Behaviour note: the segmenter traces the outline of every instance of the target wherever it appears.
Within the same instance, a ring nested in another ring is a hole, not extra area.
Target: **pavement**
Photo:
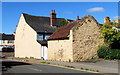
[[[116,60],[117,61],[111,60],[112,61],[108,60],[104,60],[100,59],[88,61],[82,62],[69,62],[57,61],[43,60],[37,59],[33,59],[19,58],[6,58],[9,60],[23,61],[33,63],[39,63],[40,64],[42,62],[47,63],[51,63],[48,65],[63,66],[74,67],[74,69],[88,70],[86,71],[90,72],[88,71],[103,73],[115,73],[116,74],[117,73],[118,75],[118,69],[119,71],[118,66],[118,61]]]

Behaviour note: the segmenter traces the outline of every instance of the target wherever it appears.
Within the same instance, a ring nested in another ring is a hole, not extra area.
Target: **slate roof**
[[[63,39],[67,38],[69,34],[71,29],[74,27],[74,29],[77,25],[81,25],[85,22],[86,18],[88,18],[94,20],[94,23],[95,21],[97,25],[100,26],[101,26],[96,20],[93,16],[89,15],[86,16],[79,20],[68,23],[68,24],[61,27],[52,34],[48,39],[49,40]]]
[[[56,29],[56,27],[52,26],[50,26],[50,17],[48,17],[36,16],[30,15],[23,13],[23,15],[25,19],[25,20],[29,26],[30,25],[36,32],[40,33],[38,32],[43,33],[53,33]],[[59,18],[55,19],[57,20],[57,25],[59,22],[60,21],[65,21],[65,19],[63,18]]]
[[[0,34],[0,40],[14,40],[14,35],[12,34]]]

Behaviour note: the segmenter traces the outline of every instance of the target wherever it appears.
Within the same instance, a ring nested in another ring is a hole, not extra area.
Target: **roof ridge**
[[[38,16],[28,14],[24,13],[21,14],[26,15],[33,17],[44,18],[50,18],[50,17]]]
[[[91,19],[95,21],[98,26],[100,26],[100,25],[95,18],[91,15],[87,15],[83,17],[82,17],[80,21],[77,21],[80,23],[78,24],[82,26],[86,19]],[[78,25],[75,25],[72,29],[76,28]]]
[[[33,17],[44,18],[49,18],[51,17],[39,16],[31,15],[26,13],[22,13],[23,15],[27,15]],[[55,18],[58,19],[67,19],[65,18]],[[70,20],[72,19],[68,19],[66,20]]]
[[[95,18],[91,15],[87,15],[83,17],[82,17],[81,21],[82,21],[87,18],[91,18],[98,24],[99,24]]]
[[[12,35],[14,34],[10,34],[0,33],[0,35]]]

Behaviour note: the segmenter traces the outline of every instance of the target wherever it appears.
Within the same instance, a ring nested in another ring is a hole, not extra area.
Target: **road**
[[[44,64],[34,64],[22,62],[14,61],[3,60],[5,61],[2,61],[2,69],[4,75],[6,75],[4,73],[85,73],[89,75],[101,75],[99,74],[95,74],[83,71],[71,69],[60,67],[50,65]]]

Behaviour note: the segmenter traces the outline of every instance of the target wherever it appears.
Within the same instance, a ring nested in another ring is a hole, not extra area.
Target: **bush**
[[[120,43],[120,31],[118,27],[119,25],[120,27],[120,23],[118,23],[112,22],[114,23],[110,22],[105,22],[107,23],[104,23],[101,27],[100,33],[102,34],[102,39],[103,37],[105,41],[109,46],[110,47],[113,49],[113,48],[116,49],[120,49],[120,45],[119,47]]]
[[[59,25],[58,23],[57,27],[60,27],[64,25],[68,24],[68,21],[59,21]]]
[[[100,58],[104,58],[107,54],[107,52],[109,49],[109,47],[101,46],[103,47],[100,47],[98,51],[97,50],[98,55]]]
[[[120,59],[120,49],[112,49],[108,47],[104,46],[102,46],[102,48],[101,46],[97,52],[100,59],[101,58],[114,60],[112,59]]]

